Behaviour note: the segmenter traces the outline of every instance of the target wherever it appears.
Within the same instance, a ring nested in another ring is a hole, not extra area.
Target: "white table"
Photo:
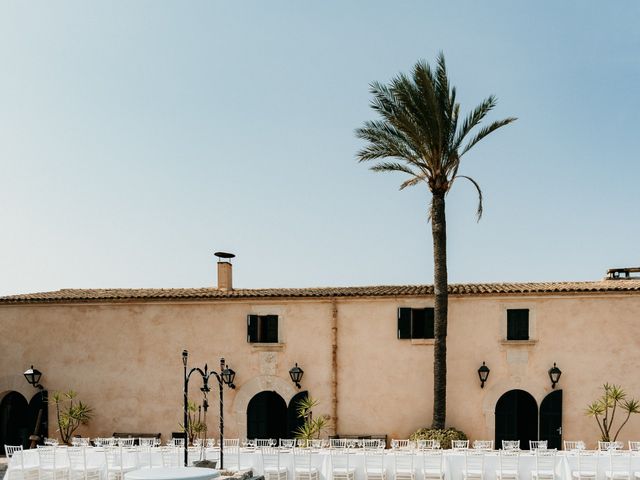
[[[213,469],[197,467],[161,467],[157,468],[143,468],[129,472],[124,475],[125,480],[210,480],[220,476],[219,471]]]

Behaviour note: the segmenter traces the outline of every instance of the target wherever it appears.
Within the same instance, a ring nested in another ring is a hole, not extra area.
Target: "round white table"
[[[214,469],[198,467],[163,467],[159,468],[145,468],[134,470],[125,474],[125,480],[210,480],[220,476],[220,472]]]

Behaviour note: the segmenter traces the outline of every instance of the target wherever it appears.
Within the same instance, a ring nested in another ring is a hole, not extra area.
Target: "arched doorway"
[[[287,438],[294,438],[296,430],[302,426],[304,422],[304,419],[298,416],[298,408],[300,401],[308,396],[308,391],[304,391],[298,393],[290,400],[288,408],[288,431]]]
[[[247,438],[284,438],[287,434],[287,406],[285,401],[280,395],[273,391],[262,391],[254,396],[250,401],[247,408]]]
[[[560,449],[562,441],[562,390],[557,390],[548,394],[541,403],[540,410],[540,439],[548,441],[548,448]]]
[[[537,404],[534,398],[528,392],[521,390],[511,390],[502,395],[496,404],[495,415],[495,448],[501,448],[502,440],[520,440],[520,447],[523,449],[529,449],[529,440],[538,440],[538,413]]]
[[[0,405],[0,452],[4,453],[4,445],[21,445],[28,448],[28,438],[31,433],[28,418],[28,404],[24,396],[19,393],[14,391],[10,391],[1,396]]]

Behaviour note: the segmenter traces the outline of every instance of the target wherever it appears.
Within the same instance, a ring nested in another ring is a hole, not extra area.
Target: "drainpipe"
[[[336,298],[334,296],[331,303],[332,308],[331,331],[332,353],[332,373],[331,377],[332,397],[332,410],[331,414],[333,421],[334,436],[338,434],[338,355],[338,311]]]

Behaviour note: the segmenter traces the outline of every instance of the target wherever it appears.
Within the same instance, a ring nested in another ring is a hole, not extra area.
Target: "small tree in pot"
[[[92,408],[78,400],[76,402],[77,393],[72,390],[65,392],[54,392],[50,400],[55,404],[58,428],[62,442],[68,445],[75,431],[82,425],[86,425],[93,416]]]

